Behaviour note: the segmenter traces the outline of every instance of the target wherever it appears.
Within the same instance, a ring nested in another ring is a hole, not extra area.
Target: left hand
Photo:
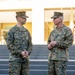
[[[48,44],[48,49],[51,50],[52,48],[51,44]]]
[[[56,41],[52,41],[51,40],[50,45],[54,46],[58,43]]]

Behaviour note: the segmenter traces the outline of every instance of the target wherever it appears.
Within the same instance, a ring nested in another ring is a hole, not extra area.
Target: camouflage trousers
[[[48,75],[66,75],[66,61],[54,60],[50,60],[48,63]]]
[[[9,62],[9,75],[29,75],[29,62],[25,63],[26,62],[19,62],[11,61],[13,62]]]

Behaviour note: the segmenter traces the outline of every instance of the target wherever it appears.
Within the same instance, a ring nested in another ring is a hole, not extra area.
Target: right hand
[[[52,48],[51,44],[48,44],[48,49],[52,49]]]
[[[21,52],[22,57],[24,58],[28,57],[28,52],[25,50]]]

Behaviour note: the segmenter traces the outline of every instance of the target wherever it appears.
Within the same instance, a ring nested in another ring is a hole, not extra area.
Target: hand
[[[54,46],[58,43],[56,41],[52,41],[51,43],[50,41],[50,45]]]
[[[23,56],[23,58],[27,58],[28,56],[28,51],[25,50],[25,56]]]
[[[48,44],[48,49],[52,49],[52,48],[51,44]]]
[[[22,57],[24,58],[28,57],[28,52],[25,50],[21,52]]]

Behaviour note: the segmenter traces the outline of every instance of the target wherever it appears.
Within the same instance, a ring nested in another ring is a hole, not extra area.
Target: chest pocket
[[[23,32],[22,34],[22,38],[21,36],[22,40],[28,41],[29,40],[28,33],[27,32]]]
[[[15,32],[14,35],[14,44],[17,45],[21,43],[22,43],[22,34],[18,32]]]
[[[24,31],[16,31],[14,34],[14,39],[15,41],[14,42],[22,43],[23,42],[27,42],[29,40],[28,35],[28,33]]]
[[[61,41],[65,41],[65,34],[61,33],[62,34],[58,34],[57,40]]]
[[[16,40],[20,40],[21,38],[21,41],[23,37],[23,33],[18,31],[17,30],[14,34],[14,39]]]
[[[66,37],[65,39],[66,33],[62,31],[58,32],[57,31],[53,34],[52,39],[52,41],[65,41]]]

